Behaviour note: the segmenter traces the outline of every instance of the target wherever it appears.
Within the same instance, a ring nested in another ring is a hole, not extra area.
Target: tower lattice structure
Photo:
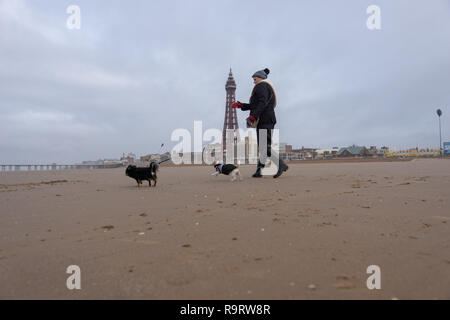
[[[224,159],[226,158],[226,154],[231,152],[231,150],[235,150],[236,144],[240,141],[238,119],[236,110],[231,107],[232,103],[235,102],[235,98],[236,84],[232,72],[231,67],[228,78],[225,86],[226,92],[226,102],[224,122],[222,142],[222,148]],[[236,156],[236,153],[233,154]]]

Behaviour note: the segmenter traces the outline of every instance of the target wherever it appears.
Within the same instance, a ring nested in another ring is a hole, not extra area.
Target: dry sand
[[[213,177],[211,167],[160,167],[158,186],[137,188],[134,181],[124,175],[124,169],[84,170],[49,172],[0,172],[0,299],[123,299],[392,299],[450,299],[450,161],[437,159],[397,162],[291,164],[288,172],[280,178],[252,179],[254,166],[240,166],[246,180],[232,183],[226,176]],[[66,267],[77,264],[81,269],[81,290],[66,289]],[[378,265],[381,269],[381,290],[368,290],[366,285],[368,265]]]

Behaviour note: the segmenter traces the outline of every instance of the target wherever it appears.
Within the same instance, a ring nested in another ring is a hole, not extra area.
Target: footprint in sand
[[[352,289],[356,287],[356,278],[343,275],[342,276],[338,276],[334,285],[332,285],[336,288],[341,289]]]
[[[309,213],[318,214],[320,213],[320,210],[316,209],[307,208],[309,209],[305,210]]]
[[[324,222],[316,225],[319,227],[328,226],[337,226],[337,225],[330,222]]]

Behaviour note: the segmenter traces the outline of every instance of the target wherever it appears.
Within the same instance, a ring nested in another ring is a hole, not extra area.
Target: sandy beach
[[[287,173],[278,179],[270,177],[255,179],[250,177],[254,170],[252,165],[241,165],[244,181],[231,183],[226,176],[212,177],[212,167],[202,166],[180,167],[160,167],[158,186],[137,188],[135,181],[125,176],[124,168],[114,169],[20,172],[0,172],[0,299],[450,299],[450,159],[418,159],[404,162],[313,163],[291,164]],[[66,285],[68,265],[78,265],[81,270],[81,290],[68,290]],[[381,290],[368,290],[366,268],[377,264],[381,270]]]

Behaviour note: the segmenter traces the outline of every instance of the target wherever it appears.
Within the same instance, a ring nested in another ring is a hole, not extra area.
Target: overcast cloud
[[[237,84],[237,100],[248,101],[253,84],[251,74],[266,67],[271,69],[270,79],[276,87],[278,99],[277,116],[281,140],[299,147],[327,147],[352,145],[385,145],[392,148],[421,147],[439,147],[437,108],[443,109],[443,141],[449,141],[450,83],[450,0],[420,1],[403,0],[293,1],[108,1],[0,0],[0,163],[36,163],[45,162],[72,163],[90,159],[117,158],[124,152],[135,152],[138,156],[158,151],[163,141],[171,149],[170,135],[175,128],[193,129],[193,120],[202,120],[204,128],[223,128],[225,84],[231,65]],[[371,3],[381,7],[381,30],[368,31],[366,9]],[[81,8],[81,30],[68,30],[66,9],[73,3]],[[241,127],[248,113],[239,112]]]

